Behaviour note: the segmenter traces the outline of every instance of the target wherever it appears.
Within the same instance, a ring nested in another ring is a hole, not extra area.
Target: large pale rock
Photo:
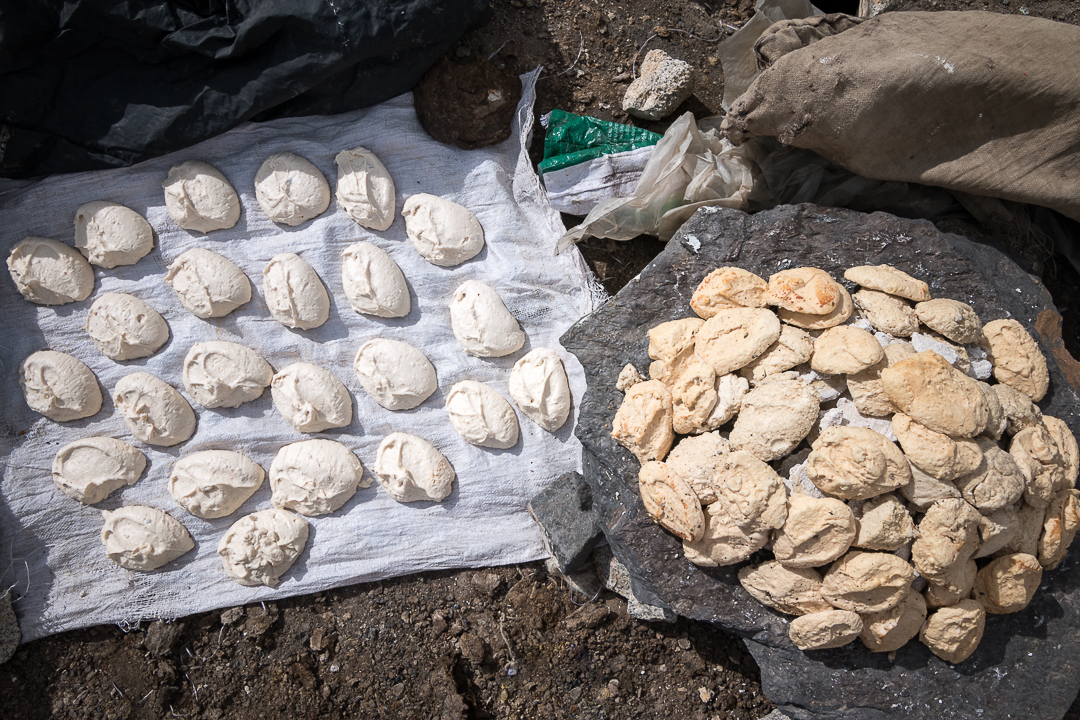
[[[654,49],[647,53],[641,67],[641,75],[630,84],[626,91],[622,104],[623,110],[636,117],[648,120],[659,120],[670,114],[693,93],[695,76],[692,66],[684,61],[673,58],[662,50]]]

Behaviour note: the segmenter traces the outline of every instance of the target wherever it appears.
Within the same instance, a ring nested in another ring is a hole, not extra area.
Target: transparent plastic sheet
[[[558,252],[588,237],[627,240],[642,234],[654,235],[666,242],[699,207],[719,206],[746,210],[749,206],[749,197],[754,184],[753,169],[754,146],[735,148],[717,134],[717,119],[707,117],[697,124],[689,111],[673,123],[653,151],[632,196],[607,200],[594,207],[582,223],[564,234],[559,240]]]
[[[595,306],[594,280],[577,250],[551,257],[562,226],[558,214],[548,206],[527,154],[537,72],[526,76],[512,139],[488,148],[467,152],[432,141],[417,123],[410,95],[345,115],[248,124],[186,150],[128,168],[26,181],[0,181],[0,248],[4,252],[28,234],[72,242],[74,210],[84,202],[104,198],[125,204],[147,217],[156,234],[156,249],[134,266],[95,270],[96,288],[88,300],[57,307],[35,306],[19,296],[6,273],[0,285],[6,332],[0,346],[0,401],[5,406],[0,496],[0,587],[12,586],[24,641],[86,625],[176,617],[209,609],[290,596],[426,570],[522,562],[546,556],[539,534],[525,507],[529,499],[562,473],[580,468],[580,445],[572,430],[585,380],[579,362],[557,344],[561,333]],[[267,470],[280,446],[315,436],[341,441],[363,461],[368,480],[380,440],[398,429],[425,437],[445,454],[458,474],[452,494],[443,503],[395,503],[375,481],[332,514],[312,518],[308,546],[277,588],[239,586],[224,575],[216,550],[219,537],[240,516],[271,506],[268,482],[232,516],[207,521],[184,513],[166,492],[170,465],[182,455],[213,448],[241,450]],[[278,370],[299,360],[329,368],[351,391],[354,417],[348,428],[307,436],[294,431],[274,409],[269,393],[238,408],[209,410],[194,405],[200,425],[192,439],[176,448],[156,448],[135,442],[107,396],[121,377],[135,371],[149,371],[184,392],[180,367],[191,343],[214,339],[231,340],[254,348]],[[387,232],[373,233],[358,226],[333,201],[325,214],[294,229],[272,224],[254,200],[253,177],[262,160],[276,152],[291,151],[310,159],[336,185],[335,153],[359,145],[374,151],[395,178],[398,210],[411,194],[429,191],[471,208],[484,226],[487,246],[475,259],[451,269],[425,263],[407,239],[400,212]],[[468,446],[449,425],[443,404],[450,385],[464,378],[488,382],[507,398],[509,370],[524,353],[535,347],[554,347],[566,366],[575,403],[571,419],[555,433],[546,433],[520,413],[521,441],[508,451]],[[91,508],[62,495],[49,476],[53,457],[63,444],[96,434],[133,442],[150,461],[144,477]],[[32,352],[47,347],[77,355],[96,373],[106,399],[102,410],[90,419],[54,424],[26,408],[17,379],[19,363]],[[101,510],[146,503],[179,519],[193,535],[197,548],[157,572],[129,572],[108,561],[100,541]],[[374,336],[406,340],[422,350],[436,367],[440,389],[417,409],[398,413],[382,409],[360,387],[351,363],[358,346]],[[178,229],[164,209],[161,184],[172,164],[198,158],[215,164],[235,186],[244,207],[236,227],[202,236]],[[154,306],[170,324],[171,341],[151,358],[117,364],[98,353],[83,330],[88,308],[97,297],[111,291],[130,292]],[[253,300],[224,318],[204,322],[185,311],[163,277],[173,258],[191,247],[205,247],[232,259],[252,281]],[[501,359],[466,357],[450,330],[447,303],[456,286],[469,278],[492,284],[519,320],[528,338],[523,350]],[[362,239],[386,249],[402,269],[412,292],[412,312],[403,319],[379,319],[354,313],[343,296],[340,271],[341,250]],[[332,307],[327,323],[313,331],[291,331],[271,319],[263,298],[261,273],[270,256],[291,250],[311,263],[330,292]]]

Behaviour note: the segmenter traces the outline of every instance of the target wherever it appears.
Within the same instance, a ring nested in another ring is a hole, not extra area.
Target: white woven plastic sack
[[[95,292],[84,301],[57,307],[36,306],[24,300],[4,272],[0,285],[4,328],[0,348],[0,401],[4,404],[3,473],[0,488],[0,591],[13,585],[24,641],[90,624],[174,617],[224,606],[282,597],[425,570],[522,562],[546,555],[537,530],[525,507],[530,498],[562,473],[580,468],[580,452],[572,421],[586,381],[577,360],[556,344],[561,333],[594,306],[587,269],[578,252],[553,254],[562,223],[546,203],[526,153],[536,73],[524,76],[525,88],[511,140],[469,153],[435,142],[420,128],[408,94],[373,108],[332,117],[290,119],[245,126],[194,147],[130,168],[47,178],[36,182],[0,182],[0,245],[4,253],[29,234],[73,244],[73,219],[78,205],[95,200],[119,201],[145,216],[155,230],[157,247],[134,266],[95,270]],[[386,434],[401,430],[426,438],[444,453],[458,473],[451,496],[441,503],[396,503],[375,482],[330,515],[313,518],[307,547],[276,589],[240,586],[225,576],[216,549],[219,538],[238,517],[271,506],[268,482],[236,514],[217,520],[198,519],[179,508],[166,491],[170,467],[179,457],[208,448],[240,450],[267,470],[280,446],[314,436],[341,441],[359,456],[370,478],[377,447]],[[276,370],[301,360],[329,369],[351,390],[355,418],[347,428],[304,437],[275,411],[269,393],[238,408],[210,410],[195,405],[199,427],[192,439],[174,448],[155,448],[135,441],[108,396],[120,378],[136,370],[154,374],[182,391],[181,363],[193,342],[226,339],[255,348]],[[253,199],[256,168],[271,154],[288,150],[309,159],[336,185],[335,153],[358,145],[373,151],[391,172],[397,188],[397,219],[386,232],[374,233],[357,226],[334,201],[323,215],[296,228],[274,225]],[[573,418],[552,435],[518,412],[522,439],[510,450],[488,450],[467,444],[450,425],[443,405],[451,384],[466,378],[490,383],[507,398],[510,368],[523,354],[536,347],[554,347],[566,365],[575,402]],[[50,479],[53,456],[66,442],[102,434],[133,443],[149,456],[144,477],[92,508],[63,495]],[[16,378],[24,357],[44,347],[73,354],[93,369],[107,398],[101,411],[88,420],[52,423],[27,408]],[[101,510],[142,503],[165,511],[185,525],[197,542],[194,550],[156,572],[126,571],[108,560],[100,540]],[[437,368],[439,390],[419,407],[402,413],[385,410],[362,390],[351,364],[359,345],[374,336],[402,339],[421,349]],[[469,208],[483,224],[487,245],[477,257],[455,268],[440,268],[425,262],[408,241],[400,211],[405,199],[419,191],[444,196]],[[172,165],[186,159],[206,160],[222,171],[242,197],[243,213],[236,227],[204,236],[179,229],[164,209],[161,185]],[[117,363],[99,354],[83,329],[88,309],[96,298],[111,290],[136,294],[162,313],[172,330],[169,343],[151,358]],[[167,266],[185,249],[205,247],[232,259],[251,279],[255,297],[226,318],[202,321],[186,311],[164,279]],[[493,285],[528,335],[525,347],[508,357],[487,360],[466,356],[451,332],[447,304],[457,285],[470,278]],[[412,291],[412,312],[405,318],[381,319],[354,313],[343,294],[339,261],[343,248],[365,239],[388,251],[403,270]],[[333,298],[329,321],[316,330],[295,332],[277,323],[266,310],[261,273],[269,258],[281,252],[298,252],[319,274]]]

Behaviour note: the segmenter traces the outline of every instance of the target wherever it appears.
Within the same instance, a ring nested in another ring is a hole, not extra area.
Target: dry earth
[[[604,590],[595,598],[578,596],[536,563],[512,567],[423,574],[276,602],[204,613],[171,623],[144,623],[134,629],[99,627],[65,633],[24,645],[0,671],[0,717],[18,720],[34,718],[441,718],[761,718],[773,709],[761,692],[757,668],[739,639],[695,622],[647,623],[628,616],[624,600]],[[742,25],[752,13],[753,0],[654,1],[648,0],[496,0],[492,23],[464,37],[449,53],[456,63],[494,62],[520,73],[544,65],[538,88],[538,114],[557,108],[629,123],[619,104],[635,65],[648,49],[661,48],[695,65],[699,90],[683,107],[701,115],[718,113],[724,85],[715,49],[721,36]],[[592,241],[581,249],[610,292],[616,291],[662,248],[656,240],[641,238],[627,243]],[[894,9],[969,10],[1022,13],[1080,24],[1080,7],[1069,0],[893,0]],[[1080,281],[1062,260],[1050,257],[1042,276],[1066,317],[1064,336],[1080,358]],[[854,11],[856,0],[818,3],[826,10]],[[662,132],[666,123],[635,123]],[[1080,720],[1080,703],[1067,716]]]

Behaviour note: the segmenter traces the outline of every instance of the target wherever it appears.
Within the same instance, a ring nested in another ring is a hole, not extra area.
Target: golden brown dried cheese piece
[[[920,640],[936,655],[947,662],[957,664],[968,658],[975,650],[982,638],[985,627],[986,613],[980,603],[974,600],[966,599],[953,606],[939,609],[929,616],[919,635]]]
[[[1042,413],[1038,406],[1034,404],[1030,397],[1007,385],[998,384],[989,386],[998,398],[1006,419],[1005,433],[1009,435],[1014,435],[1027,427],[1034,427],[1042,422]]]
[[[898,411],[888,398],[880,377],[880,371],[916,353],[909,342],[899,341],[883,346],[884,358],[877,363],[862,371],[846,375],[846,385],[850,396],[861,415],[873,417],[889,417]]]
[[[844,610],[830,610],[799,617],[792,621],[789,627],[789,638],[800,650],[810,650],[840,647],[854,641],[863,630],[863,619],[856,613]]]
[[[954,368],[941,356],[931,351],[925,351],[903,360],[881,372],[883,386],[890,400],[900,411],[926,427],[953,437],[970,438],[982,433],[988,423],[988,407],[977,382]]]
[[[684,318],[678,320],[666,322],[656,326],[648,331],[649,341],[649,355],[654,361],[649,367],[650,379],[665,382],[670,388],[694,356],[695,336],[705,321],[698,318]]]
[[[613,421],[612,437],[629,450],[643,463],[652,460],[662,460],[672,445],[674,438],[672,424],[673,412],[671,395],[666,385],[655,379],[635,385],[629,389]]]
[[[907,485],[901,488],[900,491],[904,498],[921,510],[925,510],[938,500],[949,498],[961,498],[960,492],[951,481],[940,480],[922,471],[917,465],[909,463],[912,476],[912,481]]]
[[[769,537],[769,531],[764,529],[753,531],[744,530],[727,514],[719,503],[714,503],[703,508],[705,527],[703,535],[697,542],[684,542],[683,547],[687,560],[700,566],[707,567],[726,566],[744,561],[767,544]]]
[[[686,437],[679,441],[667,456],[665,461],[668,466],[689,483],[704,506],[717,502],[717,494],[714,476],[715,471],[724,453],[728,452],[728,443],[717,431],[695,436]]]
[[[931,300],[928,285],[904,272],[888,265],[877,266],[860,266],[851,268],[844,272],[845,279],[857,283],[862,287],[920,302]]]
[[[856,522],[853,514],[846,504],[836,498],[815,498],[805,495],[793,495],[788,499],[787,519],[783,527],[774,534],[773,551],[777,561],[788,567],[799,568],[817,567],[827,564],[847,552],[856,535]]]
[[[860,613],[877,613],[896,607],[911,590],[911,584],[914,578],[914,568],[907,562],[892,554],[854,550],[850,552],[835,562],[823,576],[822,595],[834,607]]]
[[[1045,508],[1035,508],[1025,503],[1020,505],[1017,512],[1018,520],[1015,536],[997,553],[998,556],[1015,552],[1039,556],[1039,542],[1043,533],[1043,525],[1047,514]]]
[[[775,374],[789,370],[809,360],[813,349],[814,340],[807,332],[793,326],[782,324],[779,338],[764,353],[741,369],[740,374],[750,380],[756,382]]]
[[[849,319],[854,309],[854,305],[850,293],[841,285],[837,282],[835,286],[839,294],[839,299],[835,308],[827,314],[822,315],[807,313],[796,312],[783,308],[778,308],[777,312],[782,322],[807,330],[822,330],[837,326]]]
[[[853,326],[841,325],[824,331],[816,340],[810,362],[811,369],[822,374],[851,374],[861,372],[875,365],[885,357],[884,350],[877,339],[867,331]]]
[[[1025,608],[1030,602],[1038,588],[1044,571],[1037,558],[1030,555],[1017,553],[1003,556],[996,559],[979,571],[974,584],[974,599],[980,602],[988,614],[1003,614],[1017,612]]]
[[[1064,489],[1075,486],[1080,470],[1080,447],[1077,440],[1065,422],[1057,418],[1049,416],[1043,416],[1043,424],[1054,440],[1061,455],[1064,469]]]
[[[927,606],[922,594],[911,591],[897,606],[888,610],[863,615],[863,630],[859,638],[871,652],[890,652],[897,650],[918,634],[925,621],[927,613]]]
[[[982,323],[975,311],[967,304],[951,299],[938,298],[918,303],[915,307],[916,316],[924,325],[954,342],[963,345],[978,343],[982,335]]]
[[[1015,462],[1023,476],[1025,502],[1035,507],[1047,507],[1058,491],[1071,487],[1065,480],[1065,462],[1053,436],[1047,429],[1043,422],[1038,425],[1022,430],[1014,436],[1009,448],[1009,455]]]
[[[907,485],[911,478],[908,462],[898,447],[881,434],[867,428],[851,426],[832,426],[825,429],[814,443],[807,461],[806,471],[812,482],[825,493],[845,499],[867,499]]]
[[[1002,449],[992,440],[985,438],[979,438],[978,443],[983,452],[983,460],[979,467],[973,472],[955,479],[955,484],[965,499],[983,513],[993,512],[1004,508],[1018,501],[1025,492],[1025,477],[1013,457]]]
[[[930,583],[925,592],[925,600],[928,607],[933,608],[944,607],[954,605],[971,594],[978,572],[978,566],[974,560],[969,560],[955,566],[942,583]]]
[[[876,330],[898,337],[909,337],[919,329],[919,320],[913,308],[901,299],[883,292],[863,288],[853,295],[854,304],[861,311],[862,315]]]
[[[742,399],[741,411],[729,436],[729,442],[732,450],[746,450],[765,462],[771,462],[791,452],[806,436],[816,421],[820,405],[820,397],[816,390],[797,380],[777,380],[760,386],[747,393]]]
[[[1042,534],[1038,543],[1038,558],[1043,567],[1050,570],[1054,569],[1063,559],[1075,537],[1080,523],[1080,489],[1061,490],[1046,511]]]
[[[1035,340],[1018,321],[1011,319],[1000,319],[984,324],[983,331],[989,359],[993,364],[993,376],[1001,383],[1009,386],[1027,395],[1037,402],[1045,396],[1049,385],[1049,374],[1045,358]]]
[[[757,566],[748,566],[739,570],[738,575],[740,582],[750,595],[763,604],[783,613],[799,616],[834,609],[821,595],[822,581],[821,574],[811,568],[788,568],[775,561],[768,561]]]
[[[967,562],[978,550],[980,513],[965,500],[949,498],[937,501],[927,511],[918,527],[919,536],[912,545],[912,560],[919,573],[930,581],[942,584],[948,583],[959,564]]]
[[[770,276],[765,298],[767,304],[779,307],[794,312],[815,315],[826,315],[835,309],[840,299],[839,285],[825,271],[809,266],[780,271]]]
[[[615,384],[617,389],[625,393],[625,392],[638,383],[645,382],[645,378],[641,376],[634,365],[627,363],[620,372]]]
[[[703,279],[693,294],[690,303],[691,307],[701,318],[708,319],[720,310],[735,307],[766,307],[765,294],[768,285],[765,280],[755,274],[737,267],[723,267],[713,271]]]
[[[695,351],[702,359],[712,365],[718,376],[726,375],[741,368],[765,352],[780,337],[780,320],[771,310],[760,308],[732,308],[719,311],[702,325],[696,336]]]
[[[704,518],[699,500],[691,487],[664,463],[655,461],[643,463],[639,476],[639,490],[646,509],[651,517],[660,525],[685,541],[693,542],[700,539],[704,532]]]
[[[715,386],[716,376],[712,366],[693,356],[676,379],[671,390],[673,406],[673,431],[678,434],[686,434],[702,432],[706,427],[711,414],[716,405],[718,397]]]
[[[980,548],[975,555],[976,559],[990,556],[1007,547],[1016,538],[1020,528],[1020,505],[1013,505],[991,513],[984,514],[979,525]]]
[[[904,505],[895,495],[887,494],[870,499],[863,506],[861,515],[857,519],[857,531],[853,546],[862,549],[885,551],[895,551],[912,540],[916,534],[916,528],[910,514]]]
[[[721,456],[716,465],[714,484],[718,500],[729,517],[742,528],[749,530],[780,528],[787,517],[787,498],[784,485],[772,467],[745,451],[735,451]]]
[[[955,440],[944,434],[936,432],[917,423],[905,414],[899,413],[892,417],[892,430],[909,461],[924,472],[940,480],[952,480],[977,470],[982,462],[982,449],[973,441],[962,439]]]
[[[983,433],[995,440],[999,440],[1006,431],[1008,424],[1008,418],[998,395],[990,385],[978,380],[978,385],[987,404],[988,414],[987,426]]]

